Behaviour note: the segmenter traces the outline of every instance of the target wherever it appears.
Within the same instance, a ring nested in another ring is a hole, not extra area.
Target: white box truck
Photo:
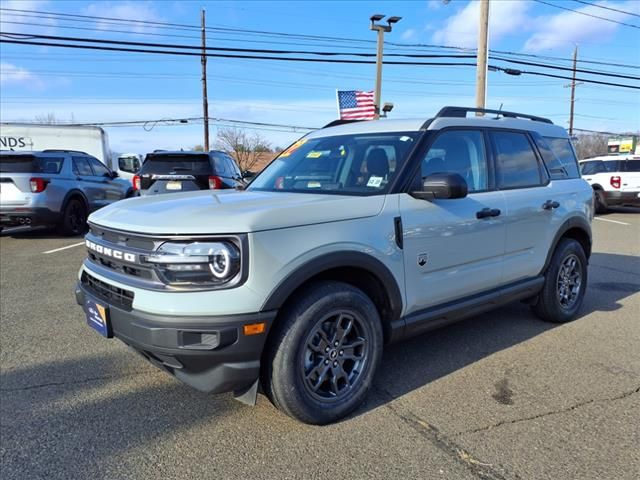
[[[81,151],[95,157],[112,170],[118,171],[118,165],[113,161],[107,134],[102,128],[94,126],[79,126],[20,123],[0,123],[0,150],[27,151],[58,150],[72,150]]]

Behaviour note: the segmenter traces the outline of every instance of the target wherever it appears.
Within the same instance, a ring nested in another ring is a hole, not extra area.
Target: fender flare
[[[63,213],[69,200],[73,196],[77,196],[81,197],[84,203],[87,210],[87,214],[91,213],[90,212],[90,208],[88,200],[85,194],[81,190],[77,189],[72,189],[67,192],[62,202],[61,213]]]
[[[582,231],[587,235],[589,242],[589,251],[585,252],[588,261],[591,252],[592,240],[592,236],[591,227],[589,223],[584,217],[574,216],[566,220],[560,227],[556,233],[550,247],[543,267],[540,274],[544,274],[546,271],[559,242],[566,232],[572,229],[578,229]]]
[[[376,278],[382,285],[388,297],[391,311],[392,321],[400,318],[403,306],[401,291],[393,274],[382,262],[371,255],[356,251],[337,251],[319,256],[303,264],[291,273],[272,290],[262,307],[261,311],[267,311],[280,309],[291,294],[308,280],[321,273],[334,268],[352,267],[366,270]]]

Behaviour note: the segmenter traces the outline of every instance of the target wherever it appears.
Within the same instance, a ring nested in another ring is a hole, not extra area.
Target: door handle
[[[547,200],[542,206],[543,209],[547,210],[551,210],[559,207],[560,206],[559,202],[550,200]]]
[[[501,210],[499,209],[483,208],[483,209],[477,212],[476,211],[476,215],[477,219],[480,219],[499,216],[501,214]]]

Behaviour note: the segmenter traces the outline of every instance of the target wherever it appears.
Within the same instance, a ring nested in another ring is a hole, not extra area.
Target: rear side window
[[[73,157],[73,168],[74,174],[82,176],[92,176],[94,175],[88,160],[86,157]]]
[[[161,175],[180,174],[184,174],[207,175],[211,174],[211,166],[209,161],[209,157],[206,153],[201,155],[183,154],[148,154],[144,162],[140,171],[141,174],[157,174]]]
[[[496,151],[497,183],[498,188],[505,189],[533,187],[543,185],[543,177],[541,171],[540,166],[531,144],[524,133],[512,132],[491,132],[490,134]]]
[[[236,177],[241,176],[236,165],[234,160],[230,157],[225,155],[226,160],[230,175]]]
[[[579,178],[580,174],[576,158],[572,147],[568,138],[543,137],[534,136],[535,140],[552,179],[558,179]]]
[[[2,155],[0,158],[0,172],[5,173],[39,173],[56,174],[60,173],[65,158],[55,157],[38,157],[30,155]]]
[[[640,159],[636,159],[638,160],[628,160],[625,162],[625,170],[623,171],[630,172],[640,172]]]
[[[214,168],[217,175],[230,175],[231,173],[228,166],[226,159],[223,155],[219,154],[214,154]]]

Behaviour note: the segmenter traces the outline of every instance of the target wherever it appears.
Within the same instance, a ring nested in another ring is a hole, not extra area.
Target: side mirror
[[[409,194],[415,198],[425,200],[440,199],[454,199],[467,197],[468,187],[464,178],[460,175],[456,173],[436,173],[423,178],[422,190],[418,191],[414,191]]]
[[[112,171],[105,173],[104,176],[110,178],[115,178],[119,176],[117,172],[113,171]]]

